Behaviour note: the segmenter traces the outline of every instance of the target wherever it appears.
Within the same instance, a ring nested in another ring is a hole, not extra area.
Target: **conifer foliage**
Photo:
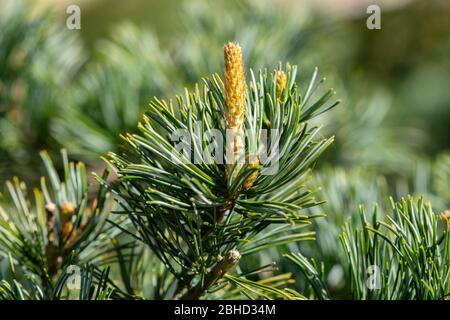
[[[84,164],[70,162],[64,149],[61,156],[64,167],[63,179],[58,175],[46,151],[41,153],[47,175],[41,179],[41,185],[30,194],[23,182],[16,178],[6,183],[6,192],[1,199],[0,210],[0,253],[6,268],[10,270],[2,274],[3,278],[0,287],[0,296],[8,298],[31,298],[42,299],[59,298],[68,294],[64,284],[68,277],[67,268],[75,265],[80,269],[85,268],[83,276],[92,284],[96,283],[91,276],[96,272],[103,281],[108,271],[101,271],[97,268],[115,260],[115,251],[111,244],[118,235],[118,231],[105,224],[110,207],[107,203],[107,194],[104,188],[100,188],[95,194],[89,193],[87,178]],[[90,291],[91,285],[86,285],[85,290]],[[121,247],[126,248],[129,243],[124,243]]]
[[[126,231],[150,247],[177,281],[176,295],[181,298],[200,298],[211,288],[226,282],[235,285],[247,294],[261,296],[261,289],[251,289],[244,276],[232,270],[241,257],[285,242],[311,238],[312,234],[299,232],[302,226],[310,223],[315,216],[306,214],[305,209],[319,203],[309,189],[303,185],[313,163],[333,140],[318,137],[319,128],[309,126],[307,120],[333,107],[337,103],[326,104],[333,94],[331,90],[318,97],[312,97],[317,86],[313,78],[305,95],[301,95],[295,82],[297,67],[288,66],[275,72],[260,71],[256,74],[250,70],[247,77],[251,80],[246,84],[241,49],[235,42],[224,46],[225,62],[224,83],[219,75],[207,78],[193,91],[177,97],[176,102],[153,99],[139,126],[140,134],[128,134],[123,136],[127,149],[121,154],[109,153],[107,160],[119,177],[112,183],[99,179],[119,198],[120,210],[116,213],[127,214],[134,228]],[[257,151],[267,147],[267,158],[279,161],[277,170],[269,175],[263,175],[271,163],[259,161]],[[224,141],[230,132],[236,132],[236,138],[224,144],[217,140],[205,138],[212,129],[217,130]],[[264,294],[293,298],[299,297],[289,291],[270,291]],[[172,136],[179,131],[186,133],[182,141],[173,141]],[[266,143],[260,137],[263,129],[272,129]],[[177,143],[185,144],[185,150],[178,150]],[[202,152],[207,149],[215,152]]]
[[[46,173],[32,192],[18,177],[7,181],[0,198],[0,299],[327,299],[334,298],[326,268],[337,266],[345,269],[335,282],[355,299],[447,299],[450,293],[450,255],[448,196],[450,156],[442,154],[418,190],[425,190],[439,209],[439,215],[422,197],[393,200],[387,209],[382,202],[389,192],[385,178],[368,171],[321,170],[314,178],[326,191],[318,196],[308,180],[317,160],[332,143],[334,137],[324,138],[315,118],[337,106],[334,89],[323,90],[325,79],[318,80],[318,69],[313,70],[309,83],[298,83],[297,65],[281,64],[273,69],[251,70],[244,66],[245,52],[238,43],[230,42],[224,45],[223,73],[204,78],[190,90],[171,99],[153,98],[135,129],[141,96],[120,87],[123,79],[133,79],[133,72],[117,80],[127,66],[121,58],[108,68],[93,69],[81,78],[82,88],[74,91],[75,99],[66,105],[52,130],[46,126],[50,123],[43,112],[44,132],[53,131],[61,145],[65,142],[78,152],[112,149],[102,158],[108,168],[91,183],[84,164],[70,161],[66,151],[62,149],[61,166],[55,165],[47,152],[40,152]],[[138,89],[151,78],[164,82],[156,92],[165,94],[176,86],[173,66],[157,58],[163,55],[154,39],[136,37],[132,42],[139,45],[161,68],[159,73],[130,82]],[[10,64],[1,64],[0,68],[7,76],[0,83],[8,93],[22,81]],[[9,62],[16,54],[13,38],[0,38],[7,45],[0,52]],[[15,142],[0,146],[9,160],[14,158]],[[31,89],[42,92],[40,78],[30,72]],[[355,201],[367,203],[379,201],[369,216],[363,206],[356,207]],[[35,107],[35,100],[28,96],[22,103],[25,109]],[[0,108],[15,101],[8,95],[0,98]],[[12,128],[9,115],[0,121],[0,128]],[[121,40],[129,40],[136,30],[124,29]],[[91,108],[91,102],[97,99],[110,108]],[[49,99],[37,105],[45,109],[57,100]],[[116,48],[121,55],[133,61],[130,52]],[[266,258],[282,260],[279,270]],[[14,26],[12,19],[3,25],[26,29],[31,26]],[[306,245],[304,240],[315,240],[316,230],[321,238]],[[123,143],[118,148],[112,130]],[[85,107],[95,114],[85,117]],[[73,59],[76,70],[81,61]],[[143,59],[141,64],[154,68]]]

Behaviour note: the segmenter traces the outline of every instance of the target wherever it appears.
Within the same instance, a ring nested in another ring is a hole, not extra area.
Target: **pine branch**
[[[240,253],[235,250],[230,250],[228,254],[219,261],[206,275],[204,280],[198,284],[193,288],[189,289],[186,293],[181,296],[180,299],[185,300],[196,300],[200,298],[208,288],[209,288],[224,276],[231,268],[237,264],[241,257]]]
[[[450,240],[446,219],[442,219],[433,212],[430,204],[424,202],[423,198],[415,199],[411,197],[395,203],[392,199],[392,213],[386,215],[386,220],[379,220],[376,206],[374,210],[372,222],[367,221],[363,207],[359,208],[363,228],[354,228],[351,224],[347,224],[341,236],[341,241],[347,257],[353,296],[356,299],[445,299],[450,293],[450,283],[449,256],[448,251]],[[366,277],[366,272],[370,272],[370,278]]]
[[[111,253],[111,239],[115,237],[117,232],[105,224],[108,209],[105,205],[106,194],[104,188],[99,189],[92,206],[89,206],[89,194],[84,164],[69,162],[66,153],[63,149],[62,154],[64,173],[64,180],[60,179],[47,153],[43,152],[41,155],[47,171],[47,179],[42,178],[41,187],[34,189],[34,203],[29,200],[25,185],[16,178],[6,184],[9,197],[0,199],[0,255],[10,259],[12,266],[17,266],[25,275],[37,277],[36,283],[41,287],[45,297],[50,297],[61,272],[71,263],[82,264],[86,262],[99,264],[113,262],[115,258]]]
[[[306,121],[330,108],[326,104],[331,97],[329,93],[312,98],[316,86],[314,77],[307,94],[312,105],[307,104],[295,84],[297,67],[288,65],[286,69],[274,72],[260,71],[257,77],[251,70],[248,84],[244,83],[241,51],[235,43],[225,46],[225,83],[216,75],[204,80],[203,86],[176,98],[178,105],[154,98],[138,127],[140,134],[124,134],[123,138],[127,145],[122,154],[109,153],[107,160],[119,178],[111,182],[98,178],[101,183],[117,195],[121,209],[117,213],[127,215],[134,227],[121,229],[146,244],[178,281],[177,294],[181,297],[190,287],[192,291],[188,296],[198,298],[216,279],[214,256],[226,256],[231,250],[257,252],[276,244],[312,238],[298,234],[288,238],[276,233],[266,242],[253,246],[253,238],[258,234],[262,235],[278,224],[287,226],[308,225],[318,215],[304,215],[304,209],[319,203],[304,185],[311,167],[319,156],[331,143],[333,139],[316,139],[320,128],[309,128]],[[210,129],[214,129],[225,138],[227,129],[242,132],[244,140],[234,142],[229,146],[205,139]],[[268,159],[278,159],[280,170],[271,175],[264,174],[270,167],[270,162],[246,163],[263,148],[267,148]],[[182,139],[190,147],[187,152],[178,149],[177,144],[171,137],[181,131],[185,135]],[[259,135],[269,127],[273,130],[266,143]],[[230,154],[244,155],[245,160],[242,164],[236,156],[231,163],[227,163]],[[213,145],[215,153],[202,152]]]

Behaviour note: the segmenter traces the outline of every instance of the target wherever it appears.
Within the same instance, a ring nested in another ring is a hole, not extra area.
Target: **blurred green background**
[[[73,159],[86,161],[92,170],[100,170],[103,164],[99,156],[120,146],[119,133],[133,130],[152,96],[172,98],[208,74],[222,72],[222,45],[228,41],[237,41],[243,46],[247,68],[276,68],[280,61],[300,65],[299,80],[303,91],[316,65],[320,75],[327,78],[326,86],[335,88],[342,104],[316,121],[325,125],[323,135],[336,135],[336,141],[320,162],[311,183],[323,187],[321,197],[329,201],[320,210],[330,215],[316,224],[318,242],[299,248],[322,263],[330,275],[329,284],[338,297],[345,297],[344,259],[336,253],[337,238],[343,223],[354,216],[358,203],[387,202],[388,195],[401,196],[411,193],[424,193],[433,199],[438,211],[450,206],[449,182],[450,168],[448,152],[450,148],[450,1],[441,0],[404,0],[372,1],[350,0],[297,1],[291,0],[269,1],[155,1],[133,0],[24,1],[0,0],[0,183],[18,174],[24,181],[36,182],[42,173],[38,152],[43,149],[56,154],[61,147],[67,148]],[[81,9],[81,30],[67,30],[65,22],[68,4],[78,4]],[[381,30],[370,30],[366,27],[367,5],[378,3],[381,9]],[[273,260],[272,256],[261,259]]]
[[[73,156],[95,163],[99,155],[117,147],[117,133],[133,129],[147,102],[154,96],[172,97],[204,76],[221,71],[221,46],[228,40],[238,40],[244,47],[247,67],[275,68],[280,61],[298,64],[302,71],[300,77],[307,80],[315,66],[320,67],[320,75],[328,77],[328,85],[335,88],[343,102],[341,106],[320,122],[325,122],[327,132],[337,135],[337,141],[326,160],[334,165],[361,165],[375,167],[385,174],[409,174],[417,160],[432,158],[449,148],[450,92],[448,88],[450,74],[449,5],[446,1],[380,1],[382,30],[369,30],[366,26],[367,13],[364,1],[182,1],[74,1],[17,1],[1,0],[1,80],[0,84],[1,182],[18,172],[32,179],[36,170],[27,170],[36,158],[36,150],[45,149],[58,150],[61,145],[67,147]],[[69,30],[65,27],[66,9],[70,3],[81,7],[82,30]]]

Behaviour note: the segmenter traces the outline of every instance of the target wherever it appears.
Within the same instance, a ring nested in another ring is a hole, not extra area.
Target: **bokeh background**
[[[64,146],[74,160],[84,160],[94,172],[105,166],[99,156],[120,147],[119,133],[132,131],[152,96],[172,98],[210,74],[222,72],[222,45],[228,41],[237,41],[243,46],[247,68],[273,68],[288,61],[299,66],[299,80],[303,90],[317,65],[320,77],[326,77],[325,87],[333,87],[342,101],[338,107],[314,121],[324,125],[323,135],[336,135],[336,141],[317,165],[310,183],[322,188],[318,195],[328,201],[318,210],[329,215],[316,223],[317,241],[297,248],[289,247],[290,251],[300,250],[324,265],[331,290],[338,298],[348,296],[345,280],[345,260],[338,252],[338,235],[344,222],[355,217],[359,202],[369,206],[374,202],[386,203],[390,195],[396,198],[409,194],[427,194],[438,212],[450,207],[450,18],[450,2],[443,0],[387,0],[383,1],[339,0],[220,1],[66,0],[29,1],[0,0],[0,184],[16,175],[32,184],[37,182],[42,171],[38,152],[44,149],[55,155]],[[76,3],[81,9],[81,30],[67,30],[66,25],[66,7]],[[381,30],[368,30],[366,7],[377,3],[381,9]],[[276,250],[269,255],[255,258],[270,262],[277,259]],[[279,268],[289,270],[290,266],[281,264]]]

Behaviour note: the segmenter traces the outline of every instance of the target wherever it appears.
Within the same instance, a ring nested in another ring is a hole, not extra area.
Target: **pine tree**
[[[319,203],[303,184],[313,163],[333,139],[317,139],[318,128],[309,128],[307,120],[334,107],[336,103],[326,104],[332,95],[328,92],[315,100],[310,99],[316,87],[312,81],[305,96],[300,95],[295,81],[297,68],[293,65],[275,72],[261,71],[256,75],[250,70],[250,82],[246,83],[241,49],[236,43],[228,43],[224,49],[225,69],[223,82],[218,75],[208,78],[192,92],[186,91],[185,95],[177,97],[176,102],[153,99],[139,126],[140,134],[127,134],[123,136],[126,146],[123,154],[110,153],[106,158],[118,176],[117,181],[99,180],[119,198],[120,213],[128,216],[135,228],[125,231],[147,245],[178,283],[173,297],[196,299],[224,286],[234,285],[242,294],[255,297],[269,297],[296,298],[301,296],[286,289],[281,290],[246,279],[245,273],[233,270],[240,260],[251,254],[285,243],[314,237],[312,233],[299,231],[317,215],[307,215],[304,210]],[[273,175],[263,175],[270,163],[262,163],[256,153],[266,146],[268,158],[278,156],[279,168]],[[205,140],[210,129],[217,129],[222,137],[227,136],[227,130],[237,133],[237,139],[224,146],[216,140]],[[275,129],[265,145],[260,136],[262,129]],[[171,138],[181,130],[185,135],[182,140],[174,142]],[[177,149],[178,142],[186,146],[185,150]],[[212,145],[215,152],[202,152]],[[231,154],[233,162],[225,162]]]
[[[249,270],[245,268],[245,261],[267,249],[291,242],[313,239],[314,233],[302,230],[318,215],[307,215],[305,209],[320,203],[305,185],[311,166],[333,139],[316,138],[320,128],[307,126],[308,120],[334,107],[337,103],[328,104],[332,91],[315,98],[317,87],[314,75],[303,97],[295,83],[297,68],[288,64],[284,70],[250,72],[251,81],[247,83],[241,47],[231,42],[224,49],[225,66],[224,83],[218,74],[204,80],[203,85],[197,85],[195,90],[177,98],[177,109],[172,101],[153,99],[138,128],[141,134],[127,134],[122,137],[127,145],[123,154],[109,153],[107,160],[118,176],[117,180],[109,181],[106,174],[97,178],[103,187],[93,193],[89,193],[84,164],[69,163],[65,150],[63,156],[64,179],[60,179],[48,155],[42,154],[48,177],[34,193],[34,202],[29,200],[25,186],[17,179],[7,183],[7,196],[2,201],[0,239],[0,252],[10,266],[0,287],[1,297],[12,299],[70,298],[74,295],[66,287],[72,265],[82,266],[80,299],[138,297],[143,295],[145,273],[142,269],[163,270],[152,283],[154,298],[197,299],[203,297],[242,297],[300,299],[305,296],[287,287],[292,282],[290,273],[275,275],[273,267],[265,265]],[[215,141],[208,141],[215,153],[198,152],[208,146],[206,131],[216,128],[220,135],[227,136],[227,130],[237,134],[230,144],[225,146]],[[194,144],[187,154],[179,151],[176,142],[169,138],[180,128]],[[115,210],[108,206],[106,189],[112,191],[118,199],[119,207]],[[265,174],[275,158],[281,170]],[[261,139],[261,132],[269,129],[267,140]],[[262,272],[273,273],[272,277],[259,277]],[[147,249],[154,258],[144,260]],[[265,147],[269,161],[260,154]],[[191,155],[195,158],[194,162],[187,161]],[[146,247],[136,244],[136,239]]]
[[[211,10],[204,4],[184,9],[185,38],[166,50],[159,46],[156,35],[131,25],[118,26],[108,41],[102,42],[99,58],[80,71],[83,55],[77,37],[55,28],[53,17],[28,18],[27,6],[20,2],[0,11],[0,166],[22,172],[25,180],[32,180],[39,170],[24,171],[23,166],[43,143],[50,151],[41,153],[47,175],[31,193],[18,177],[7,182],[0,203],[0,299],[240,299],[244,298],[321,299],[348,297],[359,299],[448,299],[449,243],[448,239],[450,163],[448,154],[442,152],[434,162],[420,162],[415,173],[409,172],[418,155],[412,147],[422,143],[423,134],[393,122],[387,93],[376,94],[365,100],[349,99],[357,107],[343,108],[337,113],[326,112],[336,106],[333,89],[322,91],[325,82],[315,69],[308,84],[306,73],[297,74],[297,67],[288,64],[269,70],[253,71],[245,67],[271,65],[277,60],[302,60],[312,34],[294,19],[246,2],[232,15],[239,27],[216,22],[225,10]],[[98,154],[111,150],[104,158],[115,174],[96,177],[101,186],[89,183],[83,162],[70,163],[65,150],[57,163],[49,159],[59,147],[56,140],[81,158],[94,162]],[[328,130],[340,138],[331,155],[343,168],[315,168],[316,161],[333,140],[313,125],[319,122],[328,124]],[[218,42],[230,38],[242,41],[245,52],[234,42],[224,47],[224,74],[204,78],[200,84],[192,85],[203,75],[218,68],[221,58],[217,51]],[[75,265],[80,283],[80,290],[69,289]],[[344,83],[349,96],[366,96],[354,86]],[[152,99],[137,127],[144,102],[154,95],[162,97]],[[387,202],[390,192],[396,198],[409,193],[415,197]],[[186,85],[185,93],[170,100],[163,100]],[[267,174],[275,157],[279,162],[275,174]],[[415,138],[402,145],[396,139],[402,135]],[[368,286],[367,271],[379,273]],[[238,135],[229,144],[225,143],[228,131]],[[433,201],[435,212],[420,194]],[[374,201],[378,203],[371,212],[364,212]],[[283,25],[285,29],[273,30],[272,25]],[[382,168],[381,174],[366,168]],[[383,173],[395,171],[388,179]],[[259,151],[267,150],[268,160]]]

